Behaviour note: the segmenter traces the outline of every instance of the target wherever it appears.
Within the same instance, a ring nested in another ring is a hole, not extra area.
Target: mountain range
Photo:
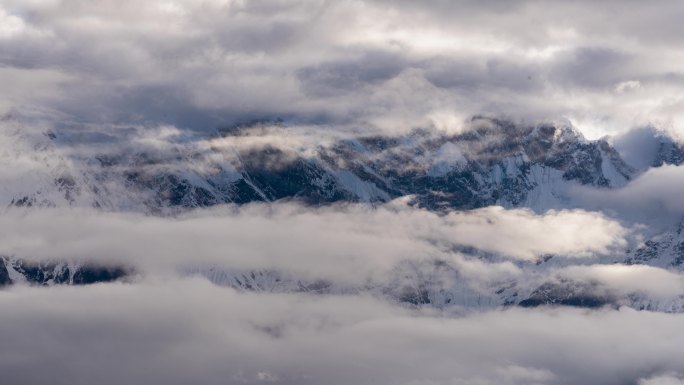
[[[123,137],[112,138],[88,135],[87,130],[27,130],[23,122],[7,116],[2,122],[2,133],[7,145],[4,156],[13,168],[31,162],[31,173],[17,172],[0,191],[1,204],[8,210],[43,207],[79,207],[107,211],[137,212],[155,216],[171,216],[195,209],[219,205],[270,204],[289,202],[316,207],[340,204],[361,204],[378,207],[401,197],[417,208],[439,213],[499,206],[506,208],[525,208],[540,214],[549,210],[589,209],[581,191],[615,191],[623,188],[651,169],[684,163],[684,148],[664,133],[648,129],[648,145],[654,149],[637,162],[629,162],[623,150],[609,139],[588,140],[568,123],[525,124],[484,117],[473,117],[468,130],[450,134],[417,129],[407,134],[344,135],[318,142],[292,133],[294,129],[279,121],[250,123],[189,136],[170,130],[160,130],[155,137],[138,137],[135,128],[122,128]],[[461,272],[443,260],[399,263],[390,282],[368,282],[362,286],[347,286],[273,270],[246,271],[215,266],[190,266],[181,273],[202,275],[214,283],[244,290],[325,293],[371,292],[411,306],[464,307],[535,306],[551,304],[588,307],[624,305],[666,311],[684,310],[684,298],[652,299],[635,293],[619,296],[599,290],[591,284],[564,279],[548,281],[543,273],[559,264],[555,255],[546,255],[533,262],[516,262],[529,273],[529,281],[496,282],[485,295],[460,282]],[[0,285],[24,282],[41,285],[64,284],[85,284],[125,279],[136,272],[125,266],[102,266],[56,261],[30,262],[7,254],[0,265]],[[684,267],[684,220],[645,228],[623,253],[599,257],[601,263],[644,264],[678,271]],[[485,251],[465,247],[458,251],[482,259],[500,258]],[[107,145],[124,139],[128,145]]]

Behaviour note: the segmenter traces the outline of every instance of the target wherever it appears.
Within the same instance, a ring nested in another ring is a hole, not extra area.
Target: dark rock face
[[[653,167],[659,167],[665,164],[677,165],[681,165],[684,161],[684,148],[680,145],[676,143],[668,138],[662,138],[659,148],[657,152],[657,155],[652,164]]]
[[[26,282],[33,285],[44,285],[63,284],[84,285],[105,282],[110,282],[122,279],[130,275],[132,270],[122,267],[117,267],[90,265],[70,265],[63,263],[51,261],[47,262],[32,262],[21,260],[12,260],[3,258],[0,264],[0,285],[8,285],[14,283],[10,277],[8,271],[8,266],[21,275]]]
[[[312,204],[345,200],[354,200],[354,196],[341,189],[337,181],[318,161],[304,158],[293,158],[281,150],[269,147],[258,150],[254,150],[241,154],[240,158],[242,162],[241,173],[244,179],[248,178],[254,189],[261,193],[258,200],[266,200],[271,201],[292,198],[298,198]],[[253,197],[249,195],[245,198],[236,194],[235,202],[248,203]]]
[[[681,242],[676,245],[675,250],[676,254],[675,258],[671,264],[673,266],[681,266],[684,262],[684,242]]]
[[[25,278],[27,282],[40,285],[46,285],[50,283],[65,283],[69,282],[70,276],[70,272],[68,267],[54,263],[31,263],[19,260],[13,263],[13,268]]]
[[[9,274],[5,265],[4,260],[0,265],[0,287],[8,285],[12,283],[11,278],[10,280]]]
[[[605,296],[598,294],[596,288],[591,285],[574,283],[570,281],[565,281],[558,283],[545,283],[537,289],[526,299],[520,302],[519,306],[524,307],[551,306],[556,305],[589,308],[596,308],[608,305],[612,303],[611,299]]]
[[[659,255],[661,244],[652,240],[647,240],[644,245],[636,249],[632,257],[626,260],[626,263],[631,264],[641,264],[646,263],[651,260],[658,257]]]
[[[105,282],[111,282],[123,279],[129,275],[130,271],[122,267],[101,267],[90,265],[89,265],[78,268],[74,274],[71,283],[75,285],[84,285]]]

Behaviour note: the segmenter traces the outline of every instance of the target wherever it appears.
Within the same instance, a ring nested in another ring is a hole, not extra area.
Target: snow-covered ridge
[[[454,137],[419,131],[403,137],[347,137],[320,143],[299,141],[288,136],[290,128],[281,126],[249,127],[207,138],[190,137],[170,127],[153,130],[120,130],[119,137],[101,138],[94,134],[78,136],[51,131],[29,130],[16,121],[3,120],[0,132],[6,145],[3,155],[11,165],[24,169],[5,176],[0,198],[4,205],[101,207],[105,209],[159,213],[220,204],[293,199],[313,204],[340,202],[386,202],[401,196],[414,195],[419,205],[433,209],[469,209],[497,204],[509,207],[529,207],[539,211],[567,206],[567,191],[571,185],[585,185],[606,188],[622,186],[636,175],[635,169],[623,162],[618,153],[605,141],[588,142],[573,127],[548,125],[520,126],[503,121],[481,118],[475,129]]]
[[[172,215],[197,208],[226,204],[243,204],[252,202],[299,201],[306,205],[323,206],[344,201],[378,206],[400,197],[410,197],[412,205],[441,213],[499,205],[508,208],[528,208],[539,214],[551,209],[584,208],[573,191],[581,187],[602,191],[621,189],[645,171],[642,165],[631,166],[607,140],[589,141],[573,128],[564,124],[523,126],[495,119],[475,118],[472,130],[451,136],[418,130],[403,136],[352,136],[329,138],[322,142],[291,134],[294,128],[271,124],[250,126],[202,137],[165,126],[156,129],[124,128],[109,136],[95,131],[78,133],[30,126],[10,118],[0,122],[3,147],[0,154],[9,166],[0,175],[0,200],[8,211],[18,207],[93,207],[106,211],[137,212],[154,215]],[[516,280],[492,282],[487,287],[470,287],[462,272],[444,260],[427,259],[421,264],[407,262],[396,267],[393,280],[360,285],[340,285],[321,279],[302,278],[277,270],[244,270],[192,264],[182,274],[200,274],[215,283],[244,290],[341,294],[365,291],[417,306],[480,308],[518,305],[561,304],[577,306],[623,305],[667,311],[681,311],[684,301],[678,296],[653,298],[640,292],[614,293],[555,273],[567,264],[561,256],[547,255],[535,262],[520,263],[525,275]],[[644,228],[633,236],[624,254],[607,256],[586,263],[611,264],[643,264],[677,272],[684,266],[684,239],[680,220],[674,227]],[[25,281],[41,284],[81,282],[75,278],[80,268],[58,260],[29,267],[5,258],[6,283]],[[649,167],[683,163],[684,151],[677,143],[661,138]],[[95,269],[89,275],[103,274],[104,280],[121,278],[129,272]],[[460,250],[470,258],[491,258],[487,252],[474,248]]]

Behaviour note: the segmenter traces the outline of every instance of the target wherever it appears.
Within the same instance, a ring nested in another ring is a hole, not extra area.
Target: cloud
[[[503,115],[529,121],[568,118],[592,137],[623,131],[637,124],[656,123],[677,130],[681,121],[682,73],[676,64],[682,57],[681,3],[661,0],[655,8],[634,1],[614,2],[558,1],[552,9],[534,1],[395,2],[378,1],[336,2],[321,0],[299,1],[152,1],[141,4],[103,0],[90,4],[73,1],[34,2],[5,0],[0,3],[0,64],[8,71],[41,75],[17,77],[12,92],[26,97],[18,101],[5,94],[0,104],[5,109],[53,111],[53,121],[86,123],[167,124],[211,132],[216,127],[258,119],[282,118],[338,131],[354,126],[397,133],[417,127],[448,129],[433,116],[458,117],[451,125],[461,125],[463,119],[475,114]],[[39,83],[51,90],[50,97],[32,91]]]
[[[599,213],[576,210],[549,211],[539,217],[526,210],[505,210],[500,207],[490,207],[484,209],[472,211],[465,214],[451,213],[447,217],[458,239],[464,239],[466,244],[489,251],[524,259],[531,260],[546,254],[556,254],[579,257],[596,254],[608,254],[612,249],[626,246],[623,238],[628,234],[622,226]],[[548,236],[553,233],[558,236]]]
[[[621,265],[617,264],[607,265],[594,264],[582,266],[570,266],[559,270],[559,276],[576,281],[599,284],[598,290],[605,290],[610,294],[622,297],[635,294],[640,294],[652,298],[666,298],[675,299],[684,293],[684,278],[680,273],[671,271],[661,268],[643,265]]]
[[[651,126],[633,129],[612,138],[612,144],[620,154],[626,163],[640,171],[645,171],[654,165],[656,161],[663,142],[667,140],[665,133]]]
[[[618,83],[615,87],[615,91],[619,93],[630,92],[638,90],[641,88],[641,83],[638,81],[631,80],[629,81],[625,81]]]
[[[216,265],[238,269],[272,269],[295,272],[301,275],[357,284],[371,277],[382,279],[402,261],[444,260],[473,273],[470,277],[475,281],[505,277],[519,271],[505,259],[533,261],[544,255],[553,254],[570,257],[586,257],[609,253],[625,245],[626,230],[617,223],[599,214],[581,211],[560,211],[537,215],[527,210],[506,210],[496,207],[466,212],[453,212],[443,216],[396,201],[385,207],[371,208],[360,205],[335,206],[315,209],[289,203],[255,204],[239,207],[228,206],[190,212],[176,217],[154,217],[76,209],[7,210],[0,220],[0,253],[28,259],[72,259],[131,264],[149,273],[171,271],[183,266]],[[466,246],[501,255],[501,262],[482,265],[453,250]]]
[[[573,194],[577,197],[583,206],[589,209],[598,208],[615,213],[623,218],[633,221],[645,223],[669,222],[673,220],[678,220],[684,212],[684,204],[680,198],[684,179],[684,166],[664,165],[660,167],[650,169],[622,188],[604,191],[585,188],[576,188]],[[644,151],[648,151],[648,141],[644,146]]]
[[[643,379],[640,379],[638,383],[640,385],[677,385],[684,384],[684,380],[680,376],[675,373],[670,373]]]
[[[590,312],[570,309],[492,311],[454,318],[392,306],[379,300],[360,296],[319,296],[240,293],[197,279],[140,282],[133,284],[104,284],[85,287],[55,287],[50,289],[18,287],[0,292],[0,307],[11,310],[0,314],[0,337],[3,341],[0,364],[4,381],[11,383],[104,384],[144,381],[149,384],[184,384],[192,381],[207,384],[243,383],[320,384],[367,384],[383,382],[402,384],[567,384],[589,383],[616,384],[654,381],[659,375],[682,367],[681,315],[643,312],[627,310]]]

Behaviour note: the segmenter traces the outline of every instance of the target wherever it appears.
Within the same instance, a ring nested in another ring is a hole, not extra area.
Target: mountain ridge
[[[33,169],[23,191],[6,187],[2,196],[7,207],[91,207],[108,211],[130,211],[163,216],[215,205],[289,201],[318,206],[343,202],[380,205],[401,197],[410,197],[410,204],[431,211],[471,210],[496,205],[508,208],[528,208],[540,214],[552,209],[581,208],[570,192],[578,186],[601,190],[621,189],[645,171],[626,163],[616,148],[605,139],[590,141],[569,124],[518,125],[504,120],[475,117],[471,129],[451,136],[419,130],[400,136],[363,135],[336,139],[321,143],[299,142],[287,139],[289,126],[258,123],[221,131],[214,137],[188,140],[172,130],[160,131],[156,137],[132,137],[129,146],[107,146],[107,140],[91,143],[93,148],[81,152],[52,129],[28,135],[17,122],[4,122],[3,134],[13,140],[15,152],[32,151]],[[196,265],[182,273],[203,276],[215,283],[241,290],[300,292],[327,294],[368,291],[414,306],[531,306],[556,304],[587,307],[623,304],[637,308],[684,309],[684,302],[681,298],[662,303],[649,301],[640,296],[619,297],[593,292],[595,288],[566,280],[497,283],[484,294],[459,283],[459,272],[443,261],[428,261],[420,265],[405,264],[395,272],[397,279],[388,283],[371,283],[365,287],[340,287],[324,280],[304,280],[276,271],[243,271]],[[665,229],[627,250],[622,257],[603,259],[601,263],[646,264],[680,271],[684,265],[684,239],[681,222],[677,229]],[[50,261],[28,268],[10,257],[2,260],[8,274],[0,271],[0,281],[8,284],[17,281],[17,272],[35,284],[77,283],[72,277],[80,271],[91,277],[104,277],[101,282],[125,278],[129,271],[97,266],[84,270],[70,269],[68,280],[59,262]],[[650,167],[684,163],[684,148],[663,135]],[[553,269],[555,256],[546,256],[525,269]],[[470,250],[469,255],[485,259],[482,250]]]

